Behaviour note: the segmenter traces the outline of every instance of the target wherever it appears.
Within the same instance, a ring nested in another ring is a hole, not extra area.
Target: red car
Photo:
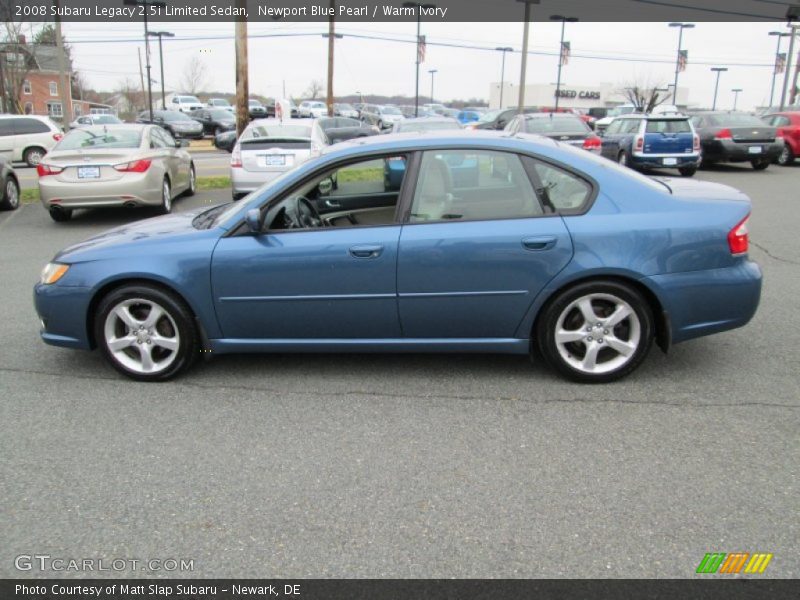
[[[785,112],[766,115],[761,118],[769,125],[777,128],[777,135],[783,138],[785,143],[784,149],[777,161],[781,166],[791,165],[800,155],[800,111],[795,112]]]

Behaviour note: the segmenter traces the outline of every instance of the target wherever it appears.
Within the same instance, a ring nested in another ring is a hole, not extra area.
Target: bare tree
[[[6,21],[2,41],[0,41],[0,58],[3,62],[2,67],[3,75],[1,85],[0,108],[7,112],[18,114],[22,112],[19,100],[24,80],[36,62],[23,42],[24,38],[22,32],[23,22]]]
[[[181,80],[182,91],[190,94],[195,95],[205,88],[207,81],[207,67],[204,61],[199,56],[195,56],[187,62],[183,72],[183,76]]]
[[[660,85],[651,85],[647,82],[633,82],[625,84],[620,91],[630,104],[633,104],[638,112],[651,113],[655,107],[665,102],[669,95],[668,89],[664,88]]]
[[[318,80],[314,78],[309,85],[304,95],[308,99],[312,100],[316,100],[323,88],[322,83]]]
[[[122,105],[118,115],[125,119],[135,118],[140,109],[144,109],[146,103],[139,85],[133,79],[127,78],[118,84],[117,92],[120,96],[122,100]]]

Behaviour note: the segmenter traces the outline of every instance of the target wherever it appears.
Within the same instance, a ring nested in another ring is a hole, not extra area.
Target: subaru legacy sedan
[[[379,135],[337,144],[251,193],[245,200],[122,226],[63,250],[45,267],[34,293],[44,342],[75,349],[99,349],[118,371],[140,381],[164,380],[186,370],[200,355],[253,352],[469,352],[541,355],[560,374],[581,382],[605,382],[628,375],[643,362],[654,341],[665,351],[673,344],[746,325],[756,311],[761,292],[761,271],[748,257],[749,198],[731,187],[677,178],[656,180],[579,149],[543,137],[476,132],[445,132],[423,136]],[[407,163],[399,189],[385,188],[384,161],[401,158]],[[454,178],[452,169],[466,162],[476,165],[476,177]],[[503,178],[491,175],[502,164]]]

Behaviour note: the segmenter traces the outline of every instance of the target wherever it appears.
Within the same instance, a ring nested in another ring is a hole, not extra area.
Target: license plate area
[[[751,154],[761,154],[763,150],[761,146],[751,146],[749,147],[748,148],[748,153]]]
[[[666,166],[674,166],[678,164],[678,162],[677,158],[664,158],[662,163]]]
[[[286,155],[262,155],[258,157],[259,166],[264,167],[286,166]]]
[[[100,177],[100,167],[77,167],[77,175],[79,179],[95,179]]]

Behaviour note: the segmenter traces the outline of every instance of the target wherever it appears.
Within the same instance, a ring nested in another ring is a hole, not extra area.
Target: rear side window
[[[28,118],[18,118],[12,119],[14,134],[18,135],[25,134],[31,134],[46,133],[50,131],[50,128],[43,122],[36,119]]]
[[[592,193],[592,187],[587,181],[574,174],[554,166],[539,161],[533,160],[535,172],[541,183],[541,187],[537,189],[543,204],[555,211],[567,213],[577,213],[582,211],[590,200]]]
[[[625,134],[634,134],[638,133],[640,127],[641,121],[640,119],[624,119],[620,129],[620,133]]]
[[[667,133],[671,134],[684,133],[691,133],[692,131],[688,120],[663,119],[665,120],[648,120],[646,128],[646,133]]]
[[[12,119],[0,119],[0,136],[8,136],[13,134]]]

